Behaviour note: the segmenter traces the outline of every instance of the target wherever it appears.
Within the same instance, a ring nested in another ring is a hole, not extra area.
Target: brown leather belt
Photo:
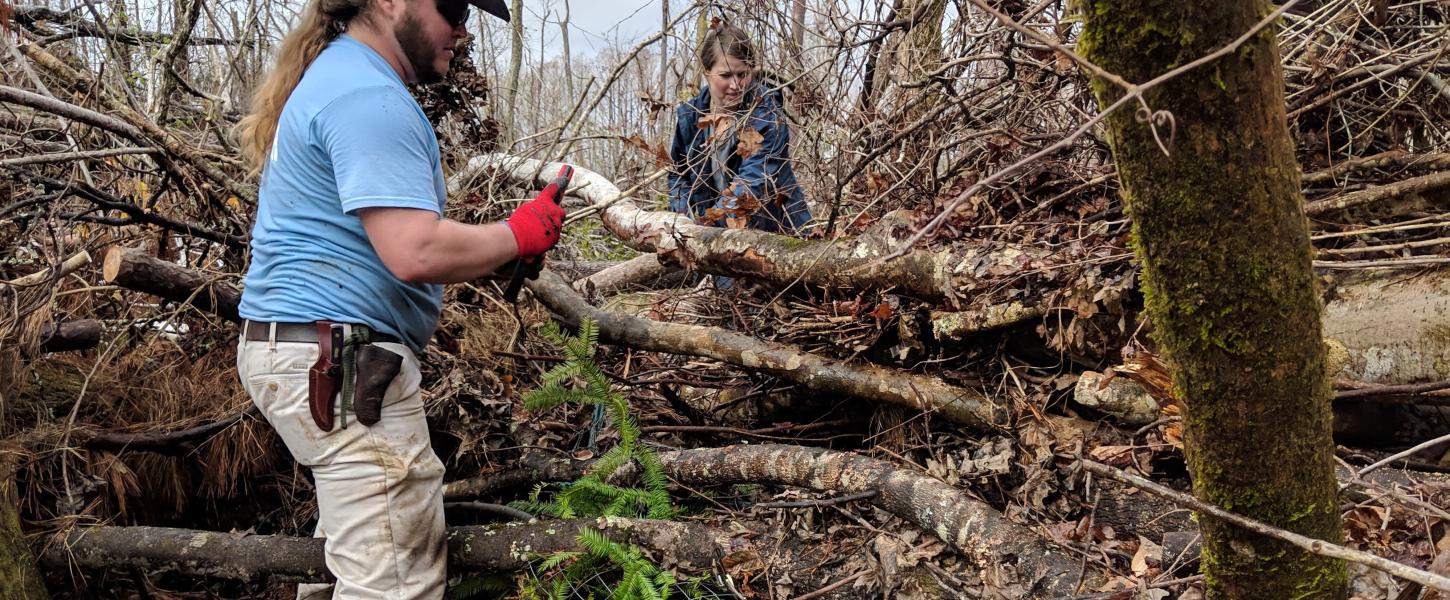
[[[276,323],[276,341],[283,342],[317,343],[319,339],[318,329],[315,323]],[[256,322],[248,320],[244,322],[244,336],[247,341],[269,341],[270,322]],[[397,337],[375,332],[370,336],[374,342],[391,343],[401,343]]]

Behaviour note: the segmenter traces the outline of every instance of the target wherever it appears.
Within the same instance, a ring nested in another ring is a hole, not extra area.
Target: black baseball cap
[[[488,13],[493,15],[507,22],[511,20],[508,8],[504,0],[468,0],[469,3]]]

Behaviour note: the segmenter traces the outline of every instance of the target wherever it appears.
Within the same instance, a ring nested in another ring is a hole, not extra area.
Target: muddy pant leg
[[[244,342],[239,353],[239,368],[248,391],[299,462],[312,468],[319,501],[319,529],[326,535],[325,552],[327,567],[338,578],[333,597],[341,599],[441,599],[446,581],[446,556],[442,502],[442,465],[430,447],[419,387],[420,379],[416,358],[404,345],[383,344],[405,358],[401,372],[386,391],[381,422],[365,428],[350,414],[347,426],[323,433],[313,422],[308,409],[306,369],[317,357],[317,345],[284,343]]]

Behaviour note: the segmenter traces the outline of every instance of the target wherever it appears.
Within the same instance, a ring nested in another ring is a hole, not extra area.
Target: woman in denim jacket
[[[721,226],[739,226],[794,235],[812,218],[791,166],[789,155],[789,129],[778,93],[754,82],[755,50],[745,33],[732,25],[723,25],[709,31],[698,54],[708,82],[697,96],[677,108],[677,126],[671,149],[673,168],[669,177],[671,210],[689,215],[702,224]]]

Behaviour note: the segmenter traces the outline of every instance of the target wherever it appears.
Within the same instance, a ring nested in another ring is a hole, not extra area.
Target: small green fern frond
[[[557,552],[548,557],[537,566],[537,570],[542,571],[547,571],[563,563],[577,558],[585,554],[583,552],[571,551],[565,552]]]

